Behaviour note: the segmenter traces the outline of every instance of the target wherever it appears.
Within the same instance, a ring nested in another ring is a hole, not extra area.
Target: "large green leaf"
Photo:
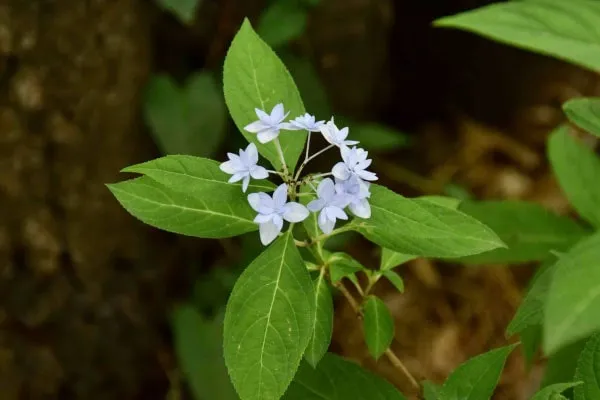
[[[504,245],[494,232],[483,224],[475,219],[458,211],[425,200],[417,201],[406,198],[382,186],[372,184],[371,189],[371,204],[372,214],[370,220],[354,220],[354,229],[371,241],[381,246],[397,252],[418,256],[448,258],[476,254],[494,249]]]
[[[587,234],[586,230],[569,218],[557,215],[537,204],[520,201],[465,201],[459,206],[459,210],[486,224],[506,243],[507,249],[497,249],[477,255],[461,258],[460,262],[471,263],[518,263],[541,260],[547,258],[552,250],[557,251],[565,251]]]
[[[370,354],[377,360],[389,347],[394,337],[395,330],[393,317],[384,302],[376,296],[368,296],[363,306],[363,314],[364,312],[363,324],[365,339]]]
[[[287,400],[335,400],[364,399],[393,400],[405,400],[404,396],[391,384],[380,377],[363,369],[359,366],[336,355],[327,353],[315,369],[307,363],[303,363],[288,390],[282,399]]]
[[[591,149],[585,146],[570,135],[566,127],[561,127],[551,134],[548,145],[548,156],[557,179],[570,202],[581,216],[597,228],[600,228],[600,186],[597,178],[600,174],[600,160]]]
[[[311,337],[305,352],[304,357],[308,363],[315,367],[326,353],[329,347],[331,341],[333,328],[333,304],[332,295],[326,280],[324,274],[320,274],[314,282],[315,290],[315,317]]]
[[[547,358],[546,366],[540,387],[546,387],[557,383],[561,383],[571,381],[574,377],[578,360],[586,342],[585,340],[580,340],[577,342],[564,346]]]
[[[206,200],[222,199],[224,201],[239,197],[246,198],[246,194],[241,193],[241,182],[235,183],[228,183],[229,175],[221,171],[218,162],[204,158],[181,155],[171,155],[124,168],[122,172],[140,173],[165,186],[172,190]],[[252,180],[248,188],[248,192],[269,192],[274,190],[275,185],[266,180]]]
[[[283,103],[285,110],[290,112],[289,118],[294,118],[304,113],[304,108],[301,97],[291,76],[281,61],[271,49],[252,29],[250,22],[246,19],[233,40],[225,60],[223,81],[225,98],[228,109],[236,125],[247,140],[256,144],[259,151],[265,157],[279,170],[282,166],[275,145],[271,142],[264,144],[259,143],[255,135],[244,130],[246,125],[256,120],[255,108],[264,109],[268,114],[276,104]],[[307,135],[305,131],[281,131],[279,138],[288,169],[293,170],[299,157],[303,150]]]
[[[597,233],[574,246],[569,252],[560,257],[555,266],[551,284],[547,296],[546,306],[544,312],[544,349],[547,354],[551,354],[560,348],[585,337],[600,329],[600,233]]]
[[[563,109],[569,120],[582,129],[596,136],[600,136],[600,98],[575,98],[563,103]]]
[[[416,256],[395,252],[386,248],[382,248],[380,266],[380,270],[384,271],[392,269],[404,263],[412,260],[416,258]]]
[[[314,288],[309,274],[294,243],[290,230],[271,245],[249,265],[237,281],[227,304],[224,325],[224,358],[234,386],[242,400],[278,399],[283,395],[294,376],[310,339],[314,321]]]
[[[271,3],[267,9],[263,11],[257,29],[258,34],[269,46],[278,47],[300,37],[305,31],[308,11],[305,5],[296,0],[279,0]]]
[[[441,390],[438,397],[439,400],[479,400],[490,399],[497,384],[507,358],[516,345],[510,345],[504,347],[498,348],[470,359],[461,365],[448,377]]]
[[[222,347],[222,312],[215,319],[206,319],[195,310],[193,306],[186,304],[176,308],[173,313],[172,320],[172,325],[174,340],[174,345],[179,364],[196,400],[205,399],[234,400],[238,399],[230,380],[223,360]]]
[[[570,382],[566,383],[560,383],[549,385],[542,389],[533,396],[530,400],[556,400],[567,399],[560,394],[568,389],[581,384],[581,382]]]
[[[233,186],[234,192],[228,194],[226,190],[213,198],[197,198],[184,193],[172,190],[146,176],[107,185],[122,206],[132,215],[148,225],[167,231],[184,235],[206,238],[220,238],[236,236],[248,232],[257,230],[258,226],[253,221],[255,213],[248,204],[242,193]]]
[[[208,72],[201,72],[191,76],[181,87],[171,78],[165,75],[159,75],[152,78],[146,87],[144,99],[144,116],[156,143],[164,154],[185,154],[199,156],[210,156],[217,150],[224,137],[227,119],[226,107],[221,90],[212,73]]]
[[[575,380],[583,381],[583,385],[579,386],[575,388],[575,400],[591,400],[600,399],[600,334],[596,334],[589,339],[579,357],[579,358],[575,375]]]
[[[529,0],[525,1],[513,1],[490,5],[437,20],[434,24],[441,27],[457,28],[475,33],[497,41],[561,59],[595,71],[600,70],[600,2],[592,0]]]

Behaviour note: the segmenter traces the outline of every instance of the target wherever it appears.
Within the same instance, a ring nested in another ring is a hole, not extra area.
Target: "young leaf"
[[[600,334],[596,334],[587,341],[583,350],[580,354],[575,375],[575,380],[583,381],[583,385],[575,387],[575,400],[589,400],[600,399]]]
[[[112,184],[106,185],[122,206],[132,215],[143,222],[154,227],[173,233],[204,238],[221,238],[230,237],[257,230],[258,226],[253,222],[255,214],[241,193],[234,194],[224,191],[214,198],[207,198],[201,199],[170,189],[146,176]]]
[[[229,175],[221,171],[218,162],[204,158],[181,155],[171,155],[124,168],[121,172],[139,173],[147,176],[153,180],[175,191],[193,196],[203,200],[218,199],[225,201],[240,197],[245,199],[247,195],[241,192],[241,182],[235,183],[228,183]],[[248,188],[248,192],[270,192],[275,189],[275,185],[266,180],[252,180]]]
[[[565,251],[588,233],[585,229],[569,218],[557,215],[536,204],[519,201],[466,201],[459,206],[459,210],[475,218],[490,227],[508,247],[504,249],[497,249],[481,254],[461,258],[460,262],[471,263],[520,263],[541,260],[547,258],[551,250]]]
[[[428,201],[415,201],[401,196],[382,186],[374,184],[371,187],[371,206],[372,214],[370,219],[362,221],[353,221],[354,229],[371,241],[381,246],[397,252],[418,256],[448,258],[476,254],[503,246],[502,242],[493,231],[472,217],[450,208],[441,206]]]
[[[404,282],[401,276],[394,271],[392,270],[388,270],[383,272],[383,276],[400,292],[403,293],[404,291]]]
[[[355,275],[357,272],[367,270],[364,266],[347,254],[342,252],[339,252],[330,254],[326,261],[329,266],[330,279],[333,284],[338,283],[342,278],[347,278],[357,282]]]
[[[194,20],[196,12],[202,0],[158,0],[158,3],[166,10],[173,13],[176,16],[183,22],[187,24],[191,24]]]
[[[600,98],[575,98],[563,103],[563,110],[570,121],[580,128],[596,136],[600,136]]]
[[[301,36],[305,31],[307,19],[307,10],[305,6],[294,0],[280,0],[272,3],[262,14],[257,28],[257,33],[269,46],[278,47],[287,43]]]
[[[393,317],[384,302],[376,296],[368,296],[363,306],[363,310],[364,316],[363,321],[363,325],[365,336],[365,341],[371,355],[377,360],[389,347],[394,337],[395,330]]]
[[[585,337],[600,329],[600,319],[597,312],[600,308],[600,234],[595,234],[577,244],[565,255],[560,258],[555,265],[552,281],[548,292],[544,314],[544,349],[546,354],[550,354],[562,347]]]
[[[498,348],[470,359],[461,365],[450,375],[440,391],[439,400],[479,400],[491,398],[498,381],[507,358],[516,345],[511,345]]]
[[[199,156],[210,156],[217,150],[224,137],[227,119],[226,107],[220,88],[211,72],[201,72],[191,76],[183,86],[179,86],[173,79],[165,75],[159,75],[152,78],[146,87],[144,101],[144,116],[156,143],[164,154],[185,154]]]
[[[234,400],[238,398],[231,383],[223,360],[222,349],[222,312],[215,319],[207,320],[190,305],[182,305],[173,311],[172,325],[174,340],[174,345],[177,355],[178,362],[196,399],[211,399]]]
[[[561,127],[551,134],[548,144],[548,156],[557,179],[570,202],[581,216],[597,228],[600,228],[600,206],[600,187],[597,183],[597,177],[600,173],[600,160],[591,149],[585,146],[570,135],[567,127]]]
[[[314,282],[315,290],[315,300],[316,310],[315,314],[314,325],[309,343],[304,354],[304,358],[311,366],[316,367],[319,362],[328,350],[331,340],[333,328],[333,304],[332,295],[328,286],[324,275],[320,274]]]
[[[314,323],[314,289],[308,272],[294,243],[291,231],[288,230],[253,261],[238,279],[227,304],[224,325],[224,357],[233,385],[242,400],[276,399],[281,397],[292,380],[311,337],[311,333]]]
[[[423,388],[423,394],[424,400],[439,400],[439,393],[442,387],[430,381],[423,381],[421,384]]]
[[[412,260],[418,257],[404,254],[395,252],[386,248],[382,248],[380,266],[380,270],[384,271],[392,269],[404,263]]]
[[[475,33],[500,42],[564,60],[595,71],[600,70],[600,45],[597,40],[600,21],[600,2],[587,0],[574,0],[567,2],[560,0],[529,0],[505,2],[490,5],[437,20],[434,24],[441,27],[457,28]]]
[[[397,400],[407,400],[393,385],[382,378],[362,368],[356,364],[331,353],[327,353],[315,369],[306,363],[302,363],[288,390],[281,400],[338,400],[361,399]]]
[[[233,40],[225,60],[223,81],[225,98],[228,109],[237,127],[247,140],[256,144],[259,151],[277,170],[282,167],[275,145],[271,142],[264,144],[259,143],[256,135],[245,131],[244,127],[257,119],[254,108],[258,108],[270,113],[275,104],[283,103],[285,110],[290,112],[289,117],[294,118],[305,113],[302,100],[293,80],[282,62],[263,40],[252,29],[250,22],[246,19]],[[293,170],[299,157],[303,150],[307,135],[305,131],[281,131],[279,137],[285,160],[289,169]]]
[[[548,386],[542,389],[533,396],[530,400],[558,400],[565,397],[561,396],[561,393],[570,388],[580,385],[583,382],[570,382],[568,383],[559,383]]]

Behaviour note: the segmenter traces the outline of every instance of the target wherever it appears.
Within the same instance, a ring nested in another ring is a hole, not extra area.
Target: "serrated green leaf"
[[[357,283],[355,274],[358,272],[367,270],[364,266],[347,254],[342,252],[331,253],[327,258],[326,261],[329,267],[330,279],[333,285],[334,284],[345,278],[351,279],[353,282]]]
[[[438,385],[430,381],[423,381],[421,384],[423,388],[423,396],[425,400],[439,400],[439,393],[442,387],[441,385]]]
[[[456,28],[472,32],[497,41],[542,54],[555,57],[595,71],[600,70],[600,43],[597,39],[600,33],[600,2],[587,0],[574,0],[567,2],[560,0],[530,0],[526,1],[513,1],[490,5],[436,20],[434,26]]]
[[[392,269],[404,263],[412,260],[417,258],[416,256],[399,253],[386,248],[382,248],[380,266],[380,270],[384,271]]]
[[[550,136],[548,144],[548,154],[553,170],[560,185],[572,205],[582,217],[596,227],[600,229],[600,187],[597,183],[597,177],[600,173],[600,160],[591,149],[585,146],[570,135],[567,127],[561,127],[554,131]]]
[[[563,104],[562,108],[569,120],[578,127],[596,136],[600,137],[600,98],[576,98],[569,100]]]
[[[400,292],[403,293],[404,291],[404,282],[401,276],[394,271],[392,270],[387,270],[382,273],[385,278]]]
[[[320,274],[314,282],[315,290],[315,316],[311,338],[304,354],[304,358],[311,366],[316,367],[319,362],[328,350],[331,341],[333,329],[333,304],[332,295],[326,281],[324,274]]]
[[[476,254],[503,246],[502,242],[493,231],[475,219],[458,211],[427,201],[415,201],[401,196],[382,186],[374,184],[371,187],[371,218],[367,220],[353,221],[353,228],[371,241],[381,246],[400,253],[412,254],[417,256],[447,258]]]
[[[291,0],[279,0],[272,3],[262,14],[257,29],[258,34],[269,46],[278,47],[287,43],[301,36],[305,31],[307,19],[307,11],[306,7],[297,1]]]
[[[146,176],[106,185],[119,202],[132,216],[149,225],[166,231],[184,235],[205,238],[219,238],[230,237],[257,230],[257,224],[253,222],[255,214],[247,202],[244,196],[232,186],[236,193],[231,193],[224,191],[214,198],[206,198],[202,199],[172,190]]]
[[[356,364],[328,352],[314,370],[308,363],[302,363],[294,380],[281,400],[338,400],[361,399],[396,400],[406,400],[404,396],[390,383],[378,376],[362,368]]]
[[[395,328],[393,318],[388,308],[382,300],[375,296],[368,296],[363,305],[363,315],[364,313],[363,324],[365,339],[368,350],[375,360],[379,359],[389,347],[394,337]]]
[[[477,264],[492,263],[519,263],[542,260],[548,257],[551,251],[565,251],[589,233],[585,229],[569,218],[557,215],[537,204],[520,201],[465,201],[459,206],[459,210],[473,217],[485,224],[493,230],[508,247],[504,249],[497,249],[477,255],[460,258],[460,262]]]
[[[349,122],[350,136],[353,140],[359,141],[361,147],[371,151],[389,151],[406,147],[410,145],[409,137],[405,134],[387,126],[375,123],[355,123]]]
[[[256,144],[259,151],[277,170],[282,167],[275,145],[271,142],[264,144],[259,143],[255,134],[243,130],[246,125],[256,120],[255,107],[270,113],[275,104],[283,103],[285,110],[290,112],[289,118],[294,118],[304,113],[304,107],[299,93],[291,76],[279,58],[261,38],[252,29],[250,22],[246,18],[233,40],[225,59],[223,83],[226,103],[230,113],[237,127],[247,140]],[[306,131],[281,131],[279,139],[288,168],[293,171],[299,157],[303,150],[307,135]]]
[[[157,0],[159,5],[164,9],[172,13],[180,19],[183,23],[189,24],[193,22],[195,17],[196,12],[200,5],[203,0]]]
[[[210,156],[217,150],[223,140],[226,128],[227,116],[225,103],[220,88],[211,72],[201,72],[191,76],[181,87],[170,77],[165,75],[154,76],[147,85],[144,96],[144,116],[156,143],[164,154],[183,154],[199,156]]]
[[[546,305],[544,311],[544,349],[547,354],[551,354],[560,348],[585,337],[600,329],[600,318],[598,312],[600,308],[600,234],[595,234],[577,244],[565,255],[558,260],[555,266],[551,284],[547,296]]]
[[[234,387],[242,400],[278,399],[283,395],[294,376],[310,339],[314,320],[314,289],[310,276],[294,243],[291,231],[287,231],[254,260],[242,274],[235,285],[227,305],[224,324],[224,357]]]
[[[577,386],[581,384],[581,382],[571,382],[567,383],[559,383],[547,386],[536,393],[530,400],[556,400],[560,399],[561,393],[570,388]]]
[[[231,383],[223,360],[222,349],[222,312],[215,318],[210,320],[206,319],[195,310],[191,305],[186,304],[176,308],[173,313],[172,320],[172,325],[174,340],[174,345],[180,367],[196,399],[207,399],[234,400],[238,398]]]
[[[207,200],[214,199],[222,199],[227,202],[233,197],[246,197],[249,192],[270,192],[275,189],[275,185],[267,180],[252,180],[245,195],[241,190],[241,182],[235,183],[228,183],[229,175],[221,171],[219,167],[220,163],[209,159],[191,156],[179,155],[171,155],[124,168],[122,172],[138,173],[146,176],[172,190]]]
[[[501,347],[472,358],[459,366],[448,378],[444,384],[439,394],[439,400],[479,400],[490,399],[495,389],[507,358],[516,345],[508,345],[510,346]]]
[[[579,357],[575,374],[575,380],[582,381],[583,385],[575,387],[575,400],[591,400],[600,399],[600,334],[595,334],[586,343]]]

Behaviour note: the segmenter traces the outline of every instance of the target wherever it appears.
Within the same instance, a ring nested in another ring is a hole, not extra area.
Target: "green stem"
[[[280,160],[282,163],[283,168],[283,172],[286,177],[289,176],[289,172],[286,163],[284,156],[278,137],[274,139],[274,141]]]

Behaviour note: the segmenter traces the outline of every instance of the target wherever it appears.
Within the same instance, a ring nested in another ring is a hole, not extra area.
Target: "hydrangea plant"
[[[532,204],[513,202],[475,202],[459,207],[456,200],[437,196],[407,198],[379,184],[369,155],[346,127],[338,127],[333,116],[321,121],[305,109],[294,81],[276,54],[260,39],[246,19],[233,40],[224,64],[223,87],[229,114],[249,144],[220,162],[200,157],[170,155],[123,169],[142,176],[107,186],[123,207],[136,218],[154,227],[179,234],[203,238],[226,238],[257,231],[265,250],[241,273],[230,295],[225,314],[223,341],[224,359],[233,385],[241,400],[310,399],[405,399],[403,394],[386,381],[327,351],[333,334],[333,291],[343,295],[362,321],[366,346],[375,359],[385,356],[418,394],[428,400],[490,399],[505,362],[515,345],[502,347],[480,355],[459,366],[441,387],[413,377],[393,349],[394,323],[386,304],[372,292],[378,281],[386,279],[402,292],[404,284],[393,268],[418,256],[473,262],[518,262],[548,259],[557,265],[540,274],[508,330],[511,335],[532,327],[545,332],[544,349],[552,353],[597,331],[598,280],[578,280],[582,272],[596,278],[600,256],[597,235],[565,218],[553,215]],[[600,23],[600,6],[593,0],[574,0],[581,8],[578,12],[555,0],[502,3],[440,20],[437,24],[471,30],[504,42],[558,56],[587,67],[600,68],[599,58],[584,55],[590,43],[575,38],[590,36],[585,30],[598,25],[573,23],[561,31],[560,24],[540,24],[537,17],[566,22],[589,17]],[[572,169],[582,162],[587,170],[600,169],[597,159],[561,130],[551,136],[550,155],[561,182],[575,205],[590,223],[598,226],[598,210],[589,174],[575,174]],[[593,336],[583,349],[575,379],[547,386],[535,395],[535,399],[563,398],[560,393],[574,386],[577,400],[599,399],[600,389],[590,376],[600,380],[596,359],[600,351],[598,336]],[[327,240],[346,231],[357,232],[382,250],[379,269],[368,269],[344,252],[327,251]],[[572,120],[598,135],[598,99],[583,99],[564,106]],[[329,150],[336,157],[326,172],[303,174],[307,164]],[[312,149],[311,137],[319,133],[328,145],[318,150]]]

